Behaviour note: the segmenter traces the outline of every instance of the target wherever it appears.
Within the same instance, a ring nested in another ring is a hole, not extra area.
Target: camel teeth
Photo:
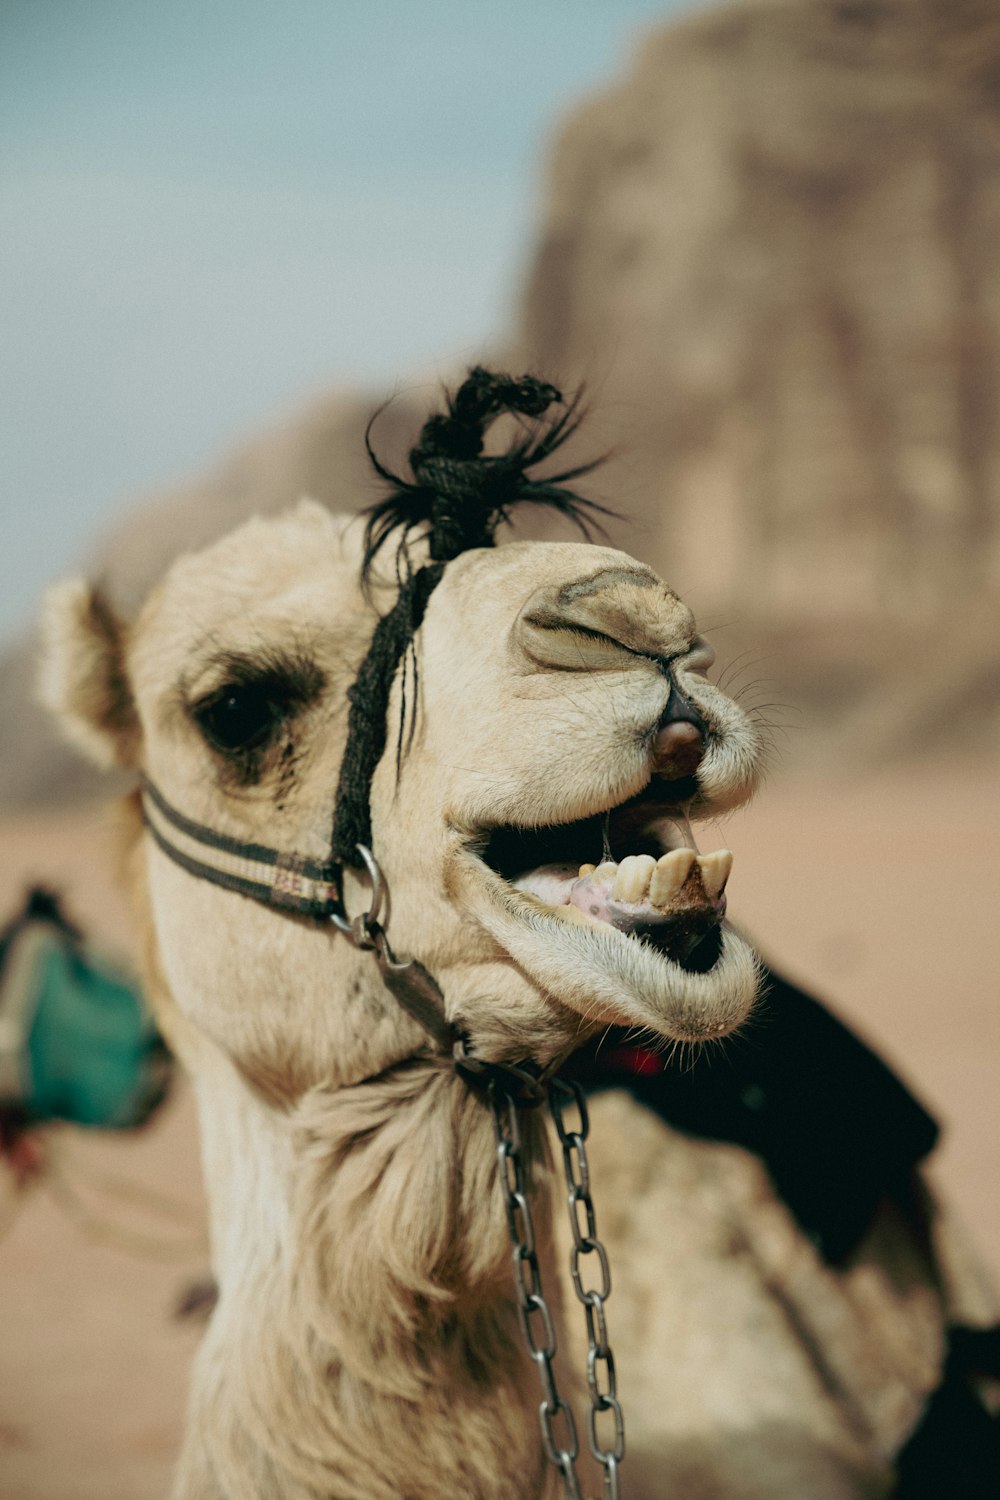
[[[698,861],[701,873],[702,884],[707,896],[714,899],[721,895],[731,872],[733,861],[733,854],[728,850],[723,849],[700,857]]]
[[[638,905],[644,900],[652,875],[656,867],[656,862],[650,855],[636,855],[623,858],[618,867],[611,893],[613,899]]]
[[[665,907],[682,887],[696,858],[695,851],[685,848],[672,851],[664,855],[657,861],[650,883],[649,894],[651,903],[657,907]]]
[[[594,880],[598,882],[605,882],[610,883],[614,880],[618,867],[616,863],[612,861],[603,861],[592,871]]]
[[[559,920],[570,925],[581,925],[591,927],[599,927],[603,925],[591,916],[572,905],[564,905],[557,907],[551,908],[549,914]]]
[[[585,863],[580,865],[578,875],[579,879],[587,878],[595,873],[596,867],[593,863]]]

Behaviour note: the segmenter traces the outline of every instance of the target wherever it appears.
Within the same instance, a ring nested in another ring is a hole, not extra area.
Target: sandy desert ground
[[[754,805],[700,839],[703,849],[725,844],[736,852],[730,907],[771,959],[828,1000],[890,1057],[947,1128],[933,1170],[967,1221],[1000,1279],[1000,1095],[996,1086],[1000,1055],[1000,788],[994,767],[955,761],[851,778],[789,782],[778,773]],[[0,1500],[153,1500],[164,1493],[179,1436],[187,1369],[199,1332],[171,1316],[177,1297],[207,1263],[199,1248],[166,1262],[140,1258],[117,1246],[92,1243],[43,1189],[34,1189],[0,1246]],[[126,911],[111,882],[101,813],[96,811],[11,819],[1,828],[0,909],[9,910],[26,878],[43,878],[62,887],[75,913],[112,942],[128,947]],[[93,1194],[95,1173],[106,1173],[171,1194],[198,1218],[200,1190],[191,1096],[182,1088],[153,1128],[131,1139],[63,1132],[57,1142]],[[140,1218],[136,1205],[108,1204],[114,1218],[173,1239],[189,1231],[182,1225]],[[0,1217],[10,1200],[0,1195]]]

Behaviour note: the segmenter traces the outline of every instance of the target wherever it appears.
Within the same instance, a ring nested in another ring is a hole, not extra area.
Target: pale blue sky
[[[569,105],[623,70],[637,32],[692,5],[685,0],[409,0],[4,0],[0,0],[0,473],[5,539],[0,638],[27,623],[43,583],[71,566],[130,500],[196,472],[254,428],[338,383],[392,384],[443,358],[459,358],[505,328],[532,237],[542,150]]]

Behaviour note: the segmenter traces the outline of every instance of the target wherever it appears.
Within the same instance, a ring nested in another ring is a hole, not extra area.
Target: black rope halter
[[[386,748],[388,702],[395,674],[423,619],[429,599],[448,562],[469,549],[493,546],[496,529],[522,502],[550,507],[567,516],[587,535],[589,517],[610,514],[604,507],[576,495],[564,485],[595,467],[590,462],[541,479],[529,477],[528,471],[550,457],[576,430],[579,420],[579,397],[565,403],[559,389],[528,375],[517,378],[476,367],[447,401],[447,410],[429,418],[409,456],[411,481],[388,472],[371,450],[370,425],[365,444],[376,471],[393,489],[368,511],[362,578],[367,589],[377,555],[395,532],[397,536],[396,570],[401,584],[394,607],[381,618],[349,694],[348,736],[337,791],[331,854],[334,865],[358,867],[358,848],[371,843],[370,793],[373,776]],[[498,455],[483,453],[486,432],[494,420],[504,412],[537,421],[535,426]],[[428,543],[429,561],[412,572],[407,547],[415,532]],[[563,409],[547,426],[536,424],[553,405]]]

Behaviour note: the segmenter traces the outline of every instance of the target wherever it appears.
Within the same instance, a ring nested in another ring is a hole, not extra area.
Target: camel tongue
[[[555,863],[525,871],[511,882],[514,888],[530,893],[548,905],[557,907],[569,904],[572,886],[578,877],[576,865],[568,863]]]

